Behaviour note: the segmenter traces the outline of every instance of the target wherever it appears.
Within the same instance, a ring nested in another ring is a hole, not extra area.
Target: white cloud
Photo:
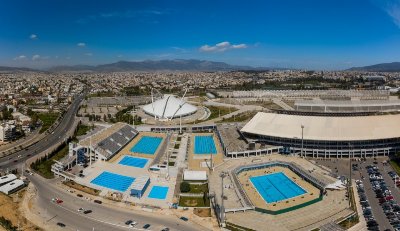
[[[33,40],[39,39],[38,38],[38,36],[36,34],[32,34],[28,37]]]
[[[86,43],[81,42],[76,45],[80,47],[85,47],[86,45]]]
[[[230,42],[226,41],[215,44],[214,46],[211,46],[207,44],[200,47],[199,50],[202,52],[223,52],[230,49],[243,49],[249,47],[245,44],[231,44]]]
[[[400,28],[400,0],[371,0],[372,4],[373,3],[385,11],[392,19],[395,24]]]
[[[26,56],[25,55],[21,55],[16,57],[15,56],[14,60],[22,60],[26,59]]]
[[[40,55],[36,55],[38,54],[32,56],[32,60],[35,61],[40,59]]]
[[[93,54],[91,53],[86,53],[83,55],[88,56],[93,56]]]

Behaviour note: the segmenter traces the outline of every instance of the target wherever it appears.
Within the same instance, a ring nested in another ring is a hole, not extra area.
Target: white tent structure
[[[187,103],[182,99],[184,98],[178,99],[172,95],[164,95],[162,98],[152,102],[152,103],[144,106],[143,109],[145,113],[153,116],[157,119],[162,119],[166,120],[185,116],[193,114],[197,111],[197,107]]]

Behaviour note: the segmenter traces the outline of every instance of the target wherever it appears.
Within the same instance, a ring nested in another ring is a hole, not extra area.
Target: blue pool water
[[[153,155],[156,151],[162,140],[162,138],[161,137],[157,137],[143,136],[139,141],[139,142],[134,145],[130,150],[132,152],[144,154],[148,154]]]
[[[298,196],[306,193],[307,192],[290,179],[282,172],[274,173],[260,176],[252,177],[251,176],[250,180],[258,192],[267,203],[277,202]]]
[[[105,171],[101,173],[101,174],[91,181],[92,184],[95,184],[103,187],[122,192],[125,192],[133,182],[134,182],[135,178],[121,175]]]
[[[212,136],[195,136],[194,153],[195,154],[215,154],[217,153],[215,144]]]
[[[128,156],[124,156],[124,158],[119,161],[118,164],[134,167],[139,168],[144,168],[148,161],[148,159],[134,157]]]
[[[164,186],[153,186],[147,198],[158,199],[164,200],[166,198],[169,188],[170,187]]]

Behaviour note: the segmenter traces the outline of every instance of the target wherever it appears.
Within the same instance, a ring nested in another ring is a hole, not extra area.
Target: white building
[[[8,195],[12,193],[17,191],[25,186],[25,182],[19,179],[16,179],[0,187],[0,192],[2,192]]]
[[[153,116],[159,119],[171,119],[176,118],[181,116],[185,116],[193,114],[197,111],[196,107],[190,104],[189,104],[182,99],[177,99],[175,96],[171,95],[164,95],[163,98],[155,101],[150,104],[144,106],[143,109],[145,113]]]
[[[1,124],[0,127],[0,141],[8,141],[14,138],[16,130],[16,129],[15,125],[5,124]]]
[[[0,186],[4,185],[16,179],[17,179],[16,175],[13,174],[10,174],[0,177]]]

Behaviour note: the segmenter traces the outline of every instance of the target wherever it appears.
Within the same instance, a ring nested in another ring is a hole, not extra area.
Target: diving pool
[[[121,175],[114,173],[104,171],[94,179],[90,182],[90,183],[103,187],[122,192],[125,192],[135,180],[135,178]]]
[[[135,157],[128,156],[124,156],[117,164],[124,165],[132,167],[140,168],[144,168],[148,161],[148,159]]]
[[[148,196],[148,198],[164,200],[166,198],[169,188],[170,187],[164,186],[153,186]]]
[[[212,136],[195,136],[194,149],[194,154],[215,154],[217,153],[215,144],[214,140]]]
[[[130,149],[131,152],[144,154],[153,155],[155,155],[154,154],[158,148],[163,138],[160,137],[144,136]]]

